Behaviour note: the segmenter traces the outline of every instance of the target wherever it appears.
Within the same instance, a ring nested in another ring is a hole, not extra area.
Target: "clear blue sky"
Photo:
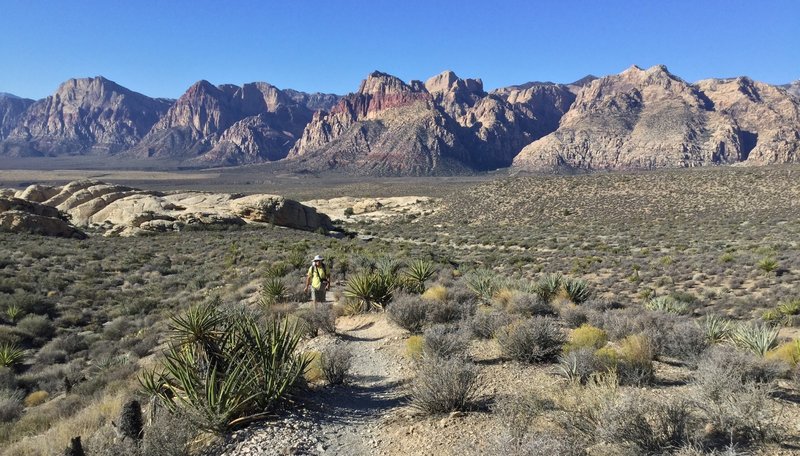
[[[51,94],[64,79],[102,75],[145,95],[177,98],[194,82],[203,78],[215,84],[265,81],[282,88],[343,94],[356,90],[360,81],[373,69],[391,73],[405,80],[427,78],[449,68],[462,77],[481,77],[487,89],[533,81],[571,82],[591,73],[600,76],[620,72],[634,63],[645,68],[660,63],[685,80],[746,75],[761,81],[778,84],[800,79],[800,0],[758,0],[520,1],[314,0],[274,1],[140,0],[72,1],[0,0],[0,91],[37,99]]]

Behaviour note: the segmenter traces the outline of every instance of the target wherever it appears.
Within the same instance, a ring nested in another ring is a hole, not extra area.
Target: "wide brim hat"
[[[325,259],[322,256],[318,255],[316,255],[313,259],[313,261],[322,261]]]

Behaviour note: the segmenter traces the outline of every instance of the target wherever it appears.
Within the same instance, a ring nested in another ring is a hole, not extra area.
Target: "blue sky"
[[[205,79],[215,84],[265,81],[282,88],[343,94],[356,90],[360,81],[373,69],[391,73],[405,80],[427,78],[449,68],[462,77],[481,77],[487,89],[533,81],[571,82],[588,74],[603,75],[618,73],[633,64],[646,67],[661,63],[686,81],[744,75],[776,85],[800,79],[800,1],[683,0],[639,1],[590,0],[582,1],[359,1],[339,0],[251,1],[161,0],[72,1],[0,0],[0,91],[37,99],[51,94],[64,79],[102,75],[145,95],[177,98],[195,81]]]

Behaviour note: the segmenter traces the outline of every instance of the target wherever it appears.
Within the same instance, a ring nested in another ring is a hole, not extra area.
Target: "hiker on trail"
[[[324,303],[326,299],[326,292],[330,287],[330,277],[322,256],[318,255],[314,257],[311,267],[308,270],[306,279],[306,283],[304,291],[308,293],[309,285],[312,287],[311,297],[315,306],[318,303]]]

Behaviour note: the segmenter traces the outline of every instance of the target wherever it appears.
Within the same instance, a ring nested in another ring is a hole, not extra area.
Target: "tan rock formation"
[[[58,189],[58,193],[48,199],[42,207],[49,208],[56,215],[60,210],[67,214],[76,226],[97,228],[110,234],[131,235],[143,231],[181,230],[188,225],[240,225],[253,222],[266,223],[306,230],[333,230],[329,217],[295,201],[275,195],[259,195],[241,196],[221,193],[183,192],[164,193],[145,191],[123,186],[106,184],[101,182],[85,180],[70,183]]]
[[[58,188],[50,186],[38,185],[29,185],[26,189],[19,192],[15,195],[18,198],[35,202],[42,203],[47,200],[58,194],[59,190]]]
[[[42,235],[82,239],[86,238],[86,234],[76,228],[66,221],[58,210],[52,207],[33,202],[11,197],[0,197],[0,231],[19,233],[29,233]]]

